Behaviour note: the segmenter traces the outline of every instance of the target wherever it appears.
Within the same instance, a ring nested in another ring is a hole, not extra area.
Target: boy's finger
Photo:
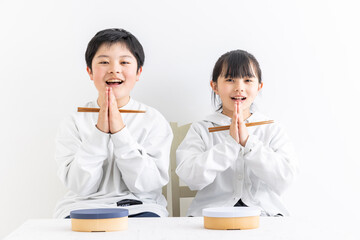
[[[112,107],[117,107],[116,99],[114,94],[112,88],[110,88],[109,93],[109,101]]]

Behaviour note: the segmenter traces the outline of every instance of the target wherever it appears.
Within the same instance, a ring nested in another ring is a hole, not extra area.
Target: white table
[[[167,239],[191,240],[210,239],[222,240],[227,239],[241,240],[256,239],[270,239],[283,240],[299,239],[303,240],[316,239],[337,239],[341,240],[348,239],[360,239],[360,235],[356,235],[358,229],[351,228],[337,227],[336,223],[330,220],[316,222],[315,219],[308,218],[280,217],[271,218],[265,217],[260,217],[260,228],[251,230],[212,230],[204,229],[203,224],[203,217],[197,217],[191,218],[185,217],[178,218],[133,218],[129,219],[129,226],[128,230],[116,232],[99,232],[91,233],[71,231],[71,220],[67,219],[32,219],[27,221],[12,233],[4,239],[6,240],[29,239],[44,240],[59,239],[63,240],[74,239],[85,240],[100,239],[113,240],[150,239],[154,239],[158,240]]]

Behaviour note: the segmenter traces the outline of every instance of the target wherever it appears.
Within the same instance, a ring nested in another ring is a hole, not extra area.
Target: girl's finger
[[[238,106],[239,122],[239,123],[243,123],[244,122],[243,117],[243,111],[240,106],[241,106],[241,103],[239,103]]]

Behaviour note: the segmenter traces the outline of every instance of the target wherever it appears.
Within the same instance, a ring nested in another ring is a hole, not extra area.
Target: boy
[[[56,160],[59,166],[58,175],[69,191],[56,207],[55,217],[64,218],[70,216],[70,211],[78,209],[126,207],[129,211],[129,217],[152,217],[167,216],[166,200],[162,194],[162,187],[166,185],[168,181],[169,154],[172,140],[172,131],[167,121],[158,111],[131,98],[130,93],[141,74],[144,61],[144,54],[142,46],[132,34],[122,29],[107,29],[97,33],[89,43],[85,55],[88,73],[98,91],[97,101],[90,102],[84,107],[100,108],[99,113],[76,113],[64,121],[59,130],[56,145]],[[147,113],[120,113],[118,109],[145,110]]]

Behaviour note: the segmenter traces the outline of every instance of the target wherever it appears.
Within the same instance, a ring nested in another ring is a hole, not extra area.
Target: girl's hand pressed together
[[[249,136],[245,123],[243,115],[243,111],[240,107],[240,103],[239,102],[235,102],[234,108],[233,115],[230,127],[230,134],[234,139],[235,141],[243,146],[245,146],[246,143]]]
[[[110,133],[116,133],[123,129],[125,126],[120,112],[119,111],[116,99],[114,94],[112,88],[109,88],[108,95],[108,99],[109,123]]]
[[[243,111],[240,107],[240,104],[238,103],[237,102],[236,106],[238,114],[238,127],[239,139],[239,143],[244,147],[246,144],[247,140],[249,136],[246,125],[245,124],[244,118]]]
[[[106,88],[106,90],[103,101],[98,101],[99,105],[100,105],[100,109],[98,117],[98,121],[96,125],[96,126],[99,130],[103,132],[108,133],[110,132],[109,123],[109,116],[108,105],[109,107],[108,100],[108,96],[109,88]]]
[[[230,126],[230,134],[234,140],[238,143],[239,143],[240,136],[239,135],[239,128],[238,124],[239,120],[238,121],[239,116],[238,109],[238,103],[235,102],[235,104],[232,119]]]

